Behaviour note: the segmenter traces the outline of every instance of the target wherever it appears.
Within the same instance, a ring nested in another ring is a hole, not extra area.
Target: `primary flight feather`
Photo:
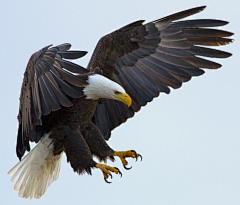
[[[186,17],[202,11],[204,6],[183,11],[145,24],[142,20],[131,23],[101,38],[94,51],[91,59],[86,69],[68,60],[82,58],[87,52],[69,50],[71,45],[67,43],[52,47],[48,46],[33,54],[30,59],[25,72],[21,92],[18,118],[19,124],[16,152],[18,157],[21,161],[13,168],[9,172],[15,185],[14,189],[19,192],[19,196],[25,198],[40,198],[45,192],[51,183],[57,179],[60,171],[62,152],[66,153],[67,159],[74,171],[80,174],[86,172],[91,174],[92,168],[98,168],[102,171],[106,182],[111,173],[121,174],[120,169],[97,163],[93,159],[93,155],[105,163],[107,158],[114,161],[114,157],[119,157],[127,170],[127,157],[138,158],[142,156],[133,150],[123,151],[116,151],[109,147],[106,142],[109,138],[113,129],[123,123],[137,112],[161,92],[170,93],[170,87],[175,89],[181,87],[182,83],[188,81],[194,76],[202,75],[204,71],[200,68],[217,69],[222,65],[200,57],[226,58],[232,55],[227,52],[205,47],[206,46],[214,46],[225,45],[233,41],[229,38],[233,33],[213,28],[225,25],[229,22],[210,19],[187,20],[179,21]],[[29,141],[39,143],[30,151]],[[26,150],[30,152],[22,159]]]

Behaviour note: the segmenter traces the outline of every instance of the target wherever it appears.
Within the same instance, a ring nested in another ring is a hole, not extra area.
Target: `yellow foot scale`
[[[111,172],[118,174],[120,174],[121,178],[122,176],[122,174],[118,168],[109,166],[104,164],[97,163],[96,166],[98,168],[102,171],[104,178],[104,180],[108,183],[112,183],[108,181],[107,180],[109,176],[110,176],[112,180],[112,176]]]
[[[137,162],[139,156],[140,157],[142,162],[142,156],[135,151],[133,150],[129,150],[127,151],[115,151],[113,155],[114,156],[118,156],[121,160],[124,167],[124,168],[128,170],[132,168],[133,167],[129,167],[129,168],[125,166],[128,164],[128,163],[125,158],[128,157],[135,158]]]

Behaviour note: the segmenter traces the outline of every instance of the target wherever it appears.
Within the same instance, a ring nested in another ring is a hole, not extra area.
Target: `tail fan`
[[[13,183],[15,183],[14,190],[19,192],[19,198],[26,198],[30,197],[30,199],[34,198],[39,199],[45,193],[47,189],[51,184],[52,182],[57,180],[60,172],[62,153],[58,155],[54,156],[53,153],[54,146],[51,139],[49,137],[50,133],[44,135],[40,142],[16,165],[8,172],[8,175],[12,176],[11,181]]]

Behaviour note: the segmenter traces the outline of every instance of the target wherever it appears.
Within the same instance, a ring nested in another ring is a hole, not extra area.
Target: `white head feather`
[[[95,75],[90,75],[87,82],[90,84],[84,88],[83,91],[86,97],[86,99],[91,99],[96,100],[100,98],[115,99],[115,97],[114,96],[116,91],[123,94],[125,93],[125,91],[122,86],[121,86],[115,82],[103,76],[98,74],[93,74]]]

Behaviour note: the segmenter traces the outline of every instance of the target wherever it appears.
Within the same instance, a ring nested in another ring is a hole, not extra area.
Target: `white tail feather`
[[[12,176],[11,181],[13,183],[15,183],[14,190],[19,192],[19,197],[26,198],[30,197],[30,199],[34,198],[38,199],[45,193],[47,189],[51,184],[52,182],[57,180],[60,172],[62,154],[54,156],[53,151],[54,147],[52,141],[49,137],[50,133],[44,135],[39,143],[16,165],[8,172],[8,175]]]

